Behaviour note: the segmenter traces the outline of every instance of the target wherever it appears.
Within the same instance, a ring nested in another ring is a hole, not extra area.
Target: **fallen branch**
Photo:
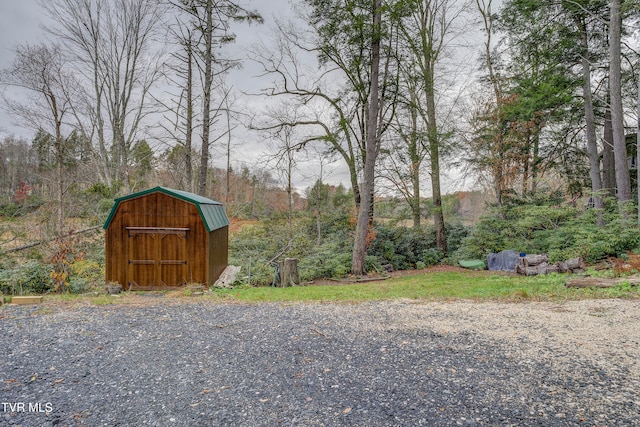
[[[340,283],[362,283],[378,281],[386,280],[390,278],[392,276],[377,276],[377,277],[350,279],[343,279],[327,278],[326,280],[332,281]]]
[[[636,276],[629,276],[631,277],[626,277],[611,279],[592,277],[581,277],[568,280],[565,284],[565,287],[576,288],[609,288],[618,286],[626,283],[635,286],[640,285],[640,277]]]
[[[5,250],[0,252],[5,253],[20,251],[26,249],[27,249],[43,244],[51,242],[56,240],[58,238],[50,239],[28,244]],[[94,226],[88,228],[72,232],[61,236],[61,238],[67,238],[75,235],[84,233],[102,228],[102,226]]]

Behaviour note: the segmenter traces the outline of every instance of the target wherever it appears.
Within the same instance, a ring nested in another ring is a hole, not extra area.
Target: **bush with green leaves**
[[[435,230],[432,226],[423,226],[419,228],[411,228],[399,226],[395,227],[384,225],[377,225],[375,229],[376,235],[368,250],[369,255],[375,256],[381,265],[391,264],[395,270],[404,270],[422,268],[440,263],[444,260],[444,253],[436,247]],[[460,224],[447,224],[446,232],[448,250],[455,251],[467,234],[467,228]]]
[[[420,228],[394,227],[380,225],[375,227],[375,238],[370,245],[368,251],[370,255],[376,256],[381,264],[391,264],[395,270],[406,270],[416,268],[416,262],[424,262],[424,254],[427,250],[435,245],[435,236],[425,227]]]
[[[273,281],[275,268],[272,262],[280,261],[286,257],[303,258],[314,245],[313,239],[308,236],[304,227],[297,223],[289,230],[288,220],[264,220],[257,224],[244,227],[229,239],[229,264],[242,267],[242,280],[251,284],[267,285]]]
[[[35,260],[27,260],[24,264],[16,266],[12,268],[0,268],[0,293],[11,295],[18,295],[34,293],[45,293],[53,289],[54,284],[51,278],[52,266],[48,264],[43,264]]]
[[[621,218],[616,209],[603,213],[606,224],[603,228],[598,225],[596,212],[592,209],[582,209],[577,207],[558,204],[547,201],[537,202],[540,204],[519,204],[513,203],[499,208],[495,207],[482,217],[456,253],[452,256],[453,260],[484,258],[489,254],[509,249],[527,253],[547,253],[552,262],[581,257],[587,262],[593,262],[608,256],[618,256],[629,250],[637,249],[640,244],[640,230],[627,219]]]
[[[319,278],[340,278],[351,274],[352,260],[353,255],[351,241],[335,239],[316,246],[304,257],[300,259],[299,267],[300,277],[301,281],[308,281]],[[381,271],[382,269],[376,256],[367,255],[365,258],[365,271]]]
[[[104,265],[99,264],[96,260],[88,259],[76,260],[70,264],[70,269],[68,289],[72,293],[81,293],[103,287],[105,278]]]
[[[229,247],[229,264],[243,267],[241,281],[255,285],[267,285],[273,283],[276,270],[274,264],[287,257],[299,259],[299,273],[302,281],[306,281],[321,277],[337,277],[350,271],[351,255],[350,239],[342,235],[339,239],[324,234],[323,244],[317,245],[317,238],[311,225],[312,219],[299,218],[295,220],[294,226],[289,230],[288,220],[266,220],[251,226],[246,226],[230,238]]]
[[[243,227],[240,231],[231,236],[229,246],[229,264],[242,267],[241,282],[266,286],[274,281],[275,268],[272,262],[282,261],[286,257],[297,258],[299,262],[298,267],[301,281],[308,281],[318,278],[338,278],[347,275],[351,272],[353,252],[353,229],[348,210],[336,209],[323,212],[319,217],[314,213],[296,218],[290,230],[287,219],[277,220],[264,220],[257,224]],[[365,262],[366,271],[382,270],[382,265],[391,264],[395,270],[415,269],[437,264],[443,261],[444,255],[435,245],[435,232],[433,227],[410,228],[377,224],[375,228],[375,237],[369,246]],[[448,245],[454,251],[467,234],[467,228],[459,224],[447,224]],[[318,218],[321,222],[318,234]]]

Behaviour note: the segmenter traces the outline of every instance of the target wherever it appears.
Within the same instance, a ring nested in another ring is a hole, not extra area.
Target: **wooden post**
[[[280,281],[279,286],[282,287],[296,286],[300,283],[298,269],[298,259],[292,258],[285,258],[284,262],[280,262]]]

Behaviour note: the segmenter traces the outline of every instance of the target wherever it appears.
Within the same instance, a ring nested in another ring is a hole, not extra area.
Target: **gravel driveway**
[[[0,306],[0,425],[49,426],[450,426],[492,425],[503,426],[589,426],[640,425],[640,301],[602,300],[555,303],[498,303],[397,301],[354,304],[222,304],[199,300],[181,301],[158,299],[150,303],[102,306]]]

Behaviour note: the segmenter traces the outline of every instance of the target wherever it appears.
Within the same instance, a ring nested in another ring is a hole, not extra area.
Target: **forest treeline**
[[[40,131],[32,142],[13,137],[6,137],[0,141],[0,157],[4,160],[0,172],[0,214],[9,217],[19,217],[47,205],[55,198],[55,164],[52,158],[51,136]],[[267,170],[239,166],[237,171],[232,167],[225,169],[209,167],[208,179],[211,190],[207,195],[226,204],[229,216],[245,219],[261,219],[285,215],[288,209],[289,196],[275,175]],[[64,143],[64,159],[65,169],[73,170],[75,178],[65,191],[67,205],[66,216],[71,217],[81,217],[92,223],[104,221],[113,203],[113,199],[121,195],[118,191],[96,180],[93,166],[83,158],[86,142],[72,134]],[[146,142],[142,140],[135,143],[130,167],[132,179],[131,191],[140,191],[159,185],[175,188],[181,188],[181,155],[171,148],[157,157]],[[306,208],[305,192],[294,192],[291,197],[294,207],[298,210]]]
[[[305,0],[293,5],[288,18],[276,19],[260,14],[260,5],[224,0],[55,0],[41,4],[50,20],[45,29],[49,42],[16,46],[14,62],[0,73],[5,108],[35,134],[30,142],[7,136],[2,140],[2,195],[4,205],[20,202],[27,194],[48,209],[57,234],[64,235],[66,219],[79,209],[78,195],[97,194],[104,200],[157,184],[197,193],[226,202],[232,216],[283,205],[290,228],[300,207],[294,181],[298,167],[319,166],[317,181],[323,184],[322,165],[337,159],[348,172],[350,204],[350,272],[363,275],[371,265],[368,255],[377,234],[374,222],[376,194],[394,194],[403,199],[416,231],[428,216],[437,258],[453,257],[456,250],[448,233],[456,226],[443,207],[442,179],[455,167],[492,196],[495,215],[504,220],[514,206],[561,206],[583,194],[592,208],[586,217],[575,207],[574,217],[609,232],[622,221],[636,229],[637,158],[636,141],[640,74],[637,31],[640,5],[632,0],[579,0],[548,2],[518,0]],[[229,80],[244,62],[259,68],[264,87],[251,95],[241,87],[232,87]],[[254,31],[265,35],[242,59],[230,47],[239,31]],[[238,144],[239,128],[266,149],[260,169],[243,163],[259,144]],[[474,254],[486,252],[491,245],[478,243]],[[632,246],[632,238],[617,246],[613,252]]]

